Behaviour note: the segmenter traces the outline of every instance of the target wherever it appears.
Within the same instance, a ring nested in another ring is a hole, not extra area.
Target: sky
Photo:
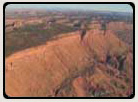
[[[56,9],[54,10],[58,9],[62,9],[65,10],[63,9],[78,10],[89,10],[104,11],[115,11],[119,12],[117,11],[122,12],[132,12],[133,10],[131,6],[127,4],[10,4],[6,6],[6,8],[11,9],[35,9],[33,8],[38,9],[54,9],[52,10]]]

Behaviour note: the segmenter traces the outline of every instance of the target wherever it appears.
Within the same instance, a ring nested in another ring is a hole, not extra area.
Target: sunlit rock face
[[[125,44],[116,37],[109,29],[104,36],[103,31],[97,30],[91,30],[87,32],[82,41],[80,39],[80,33],[79,31],[71,33],[69,36],[61,37],[57,40],[51,41],[44,45],[32,48],[18,52],[6,58],[6,87],[5,87],[7,95],[12,97],[13,96],[34,96],[32,97],[38,96],[36,97],[43,96],[55,96],[56,90],[62,85],[64,81],[68,79],[72,79],[73,80],[72,76],[84,71],[91,67],[95,64],[99,63],[103,64],[103,68],[102,66],[96,66],[97,70],[95,75],[96,78],[97,77],[96,75],[102,75],[101,79],[106,77],[108,80],[108,85],[109,83],[110,76],[106,76],[105,74],[105,70],[107,67],[105,64],[107,59],[107,55],[114,56],[119,56],[123,54],[126,54],[128,51],[127,45]],[[81,96],[84,95],[89,95],[89,93],[84,91],[83,87],[82,89],[80,89],[81,93],[75,92],[75,88],[73,92],[76,93],[71,95]],[[74,84],[78,83],[83,85],[83,83],[86,77],[81,79],[80,78],[81,82],[78,82],[79,79],[75,79]],[[94,80],[94,85],[95,83],[99,84],[99,83],[95,81],[95,79],[91,79],[90,84]],[[67,93],[65,92],[64,96],[67,96]],[[130,62],[133,60],[129,61],[129,58],[126,60]],[[95,77],[94,76],[91,75],[91,77]],[[130,55],[127,56],[130,57]],[[90,79],[90,77],[89,78],[86,79]]]

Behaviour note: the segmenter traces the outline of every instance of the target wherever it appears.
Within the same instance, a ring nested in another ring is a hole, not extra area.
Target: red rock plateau
[[[133,91],[133,87],[132,83],[133,79],[133,55],[129,48],[125,43],[118,39],[112,31],[108,30],[104,36],[103,32],[99,30],[91,30],[87,32],[87,33],[83,40],[84,41],[80,41],[80,37],[79,32],[75,32],[71,33],[67,36],[61,37],[56,40],[50,41],[44,45],[24,50],[16,53],[6,58],[6,77],[5,82],[6,86],[5,88],[7,96],[14,97],[20,96],[43,97],[60,97],[58,96],[67,97],[123,97],[127,97],[131,95]],[[118,58],[120,56],[125,56],[125,60],[123,61]],[[122,67],[116,67],[122,65]],[[110,56],[110,58],[107,57]]]
[[[123,41],[128,44],[133,45],[133,24],[131,24],[124,22],[110,22],[108,25],[107,29],[114,31],[117,36]]]

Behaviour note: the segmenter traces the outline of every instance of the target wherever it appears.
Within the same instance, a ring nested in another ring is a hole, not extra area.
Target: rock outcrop
[[[104,66],[102,71],[98,69],[97,68],[97,72],[103,73],[103,74],[98,74],[101,75],[101,81],[103,77],[107,77],[104,73],[106,69],[105,62],[106,64],[107,54],[118,56],[127,53],[128,51],[127,45],[121,41],[109,30],[107,31],[105,35],[103,35],[103,32],[98,30],[91,30],[90,32],[89,30],[81,43],[79,32],[72,33],[70,36],[65,37],[52,41],[51,41],[44,45],[37,47],[32,48],[22,51],[16,53],[6,58],[6,77],[5,81],[6,87],[5,86],[6,94],[11,97],[16,96],[29,96],[33,97],[37,96],[38,97],[55,96],[55,92],[61,85],[66,79],[69,79],[79,73],[84,72],[89,68],[94,66],[94,65],[98,63],[102,63]],[[78,92],[77,95],[80,96],[87,94],[88,92],[85,93],[84,90],[85,85],[83,85],[84,79],[79,78],[74,81],[74,85],[78,84],[79,84],[82,89],[80,89],[81,93],[79,94]],[[89,80],[92,85],[92,82],[94,76],[92,76]],[[76,91],[77,93],[78,89],[74,86]],[[93,81],[95,84],[96,82],[97,81]],[[97,78],[99,78],[98,75]],[[96,73],[95,76],[96,78]],[[57,94],[58,96],[58,91]]]

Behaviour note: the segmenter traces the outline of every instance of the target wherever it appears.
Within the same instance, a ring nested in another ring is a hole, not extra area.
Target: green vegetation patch
[[[6,32],[5,38],[6,42],[6,55],[5,55],[6,57],[15,52],[18,51],[31,47],[32,47],[44,44],[47,41],[53,38],[53,37],[63,33],[63,34],[69,32],[75,31],[76,30],[72,28],[74,27],[70,27],[65,25],[60,24],[56,24],[50,25],[52,26],[46,29],[46,24],[42,23],[41,24],[31,25],[26,25],[20,28],[16,29],[14,29],[14,30],[10,32]]]

